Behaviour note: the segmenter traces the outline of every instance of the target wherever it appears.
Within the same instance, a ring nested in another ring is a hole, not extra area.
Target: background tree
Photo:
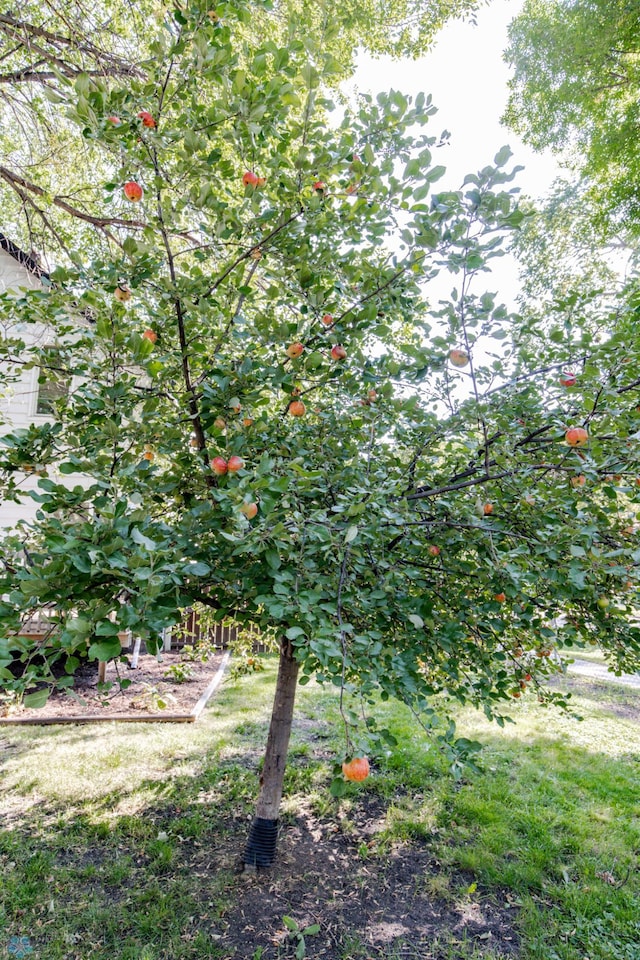
[[[569,167],[586,180],[595,201],[591,206],[594,224],[616,236],[621,229],[629,229],[636,235],[640,218],[640,155],[637,132],[640,115],[640,23],[636,4],[627,0],[527,0],[521,12],[508,29],[510,42],[505,55],[514,72],[510,82],[511,94],[505,116],[506,123],[536,149],[550,148],[563,157]]]
[[[456,739],[446,703],[473,703],[503,724],[509,703],[531,687],[544,704],[563,700],[546,686],[555,643],[600,642],[618,667],[637,665],[640,632],[628,622],[637,592],[638,449],[637,290],[629,290],[613,317],[605,303],[591,326],[561,323],[546,337],[475,285],[521,219],[506,148],[457,192],[433,192],[443,168],[433,162],[438,140],[424,129],[435,109],[422,93],[413,104],[399,92],[363,97],[337,117],[327,91],[334,75],[333,55],[313,39],[259,42],[243,32],[256,7],[238,3],[211,17],[205,9],[175,10],[149,42],[153,54],[142,75],[59,77],[57,106],[103,157],[78,214],[49,198],[46,212],[61,223],[73,218],[73,247],[61,248],[50,288],[1,302],[8,325],[3,347],[7,377],[26,363],[51,366],[51,352],[26,348],[14,323],[44,325],[56,339],[55,367],[76,379],[74,392],[57,402],[55,422],[4,436],[1,467],[5,496],[19,497],[20,479],[39,470],[38,517],[2,545],[0,675],[4,685],[42,704],[50,688],[69,686],[80,660],[118,657],[118,632],[129,628],[150,644],[196,599],[224,616],[274,630],[281,637],[279,674],[248,864],[271,862],[296,685],[314,678],[340,688],[346,759],[393,741],[371,715],[378,697],[403,699],[448,754],[455,769],[478,745]],[[48,602],[56,606],[58,631],[37,647],[15,636],[22,619]],[[452,275],[454,288],[432,293],[440,271]],[[87,481],[70,489],[61,479],[81,473]]]

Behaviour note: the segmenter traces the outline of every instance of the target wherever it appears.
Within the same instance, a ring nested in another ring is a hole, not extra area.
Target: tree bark
[[[244,857],[245,870],[271,866],[275,858],[276,849],[278,816],[283,789],[283,782],[292,723],[299,665],[294,656],[291,641],[283,640],[280,647],[279,669],[260,785],[255,815]]]

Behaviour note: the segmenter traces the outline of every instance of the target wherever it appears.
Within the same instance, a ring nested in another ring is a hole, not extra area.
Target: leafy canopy
[[[587,324],[561,310],[551,327],[508,313],[495,294],[478,290],[490,262],[522,219],[507,147],[457,191],[438,192],[437,136],[429,132],[434,107],[423,93],[413,102],[395,90],[336,111],[329,92],[334,76],[333,55],[311,38],[257,41],[244,30],[257,8],[239,2],[215,9],[174,10],[153,34],[141,77],[59,76],[55,107],[102,159],[90,183],[72,173],[66,200],[46,206],[54,238],[64,230],[72,242],[60,246],[50,287],[1,300],[8,331],[2,343],[6,389],[27,363],[72,376],[75,389],[55,402],[55,419],[4,435],[0,467],[4,496],[21,499],[25,478],[37,474],[37,520],[5,538],[0,586],[0,680],[10,690],[69,685],[81,658],[111,659],[119,654],[118,632],[130,629],[153,645],[163,627],[178,622],[183,607],[199,600],[223,616],[274,630],[294,645],[303,676],[339,685],[348,730],[357,724],[360,708],[379,695],[401,697],[429,727],[450,699],[474,703],[501,720],[512,699],[533,686],[543,702],[562,699],[545,688],[555,643],[599,641],[619,665],[637,663],[640,633],[628,620],[637,594],[638,428],[638,290],[631,287],[616,313],[595,309]],[[51,604],[57,629],[43,648],[15,635],[23,618]],[[570,426],[587,430],[589,443],[574,450],[564,439]],[[215,472],[215,458],[241,457],[238,470]],[[140,202],[126,200],[124,185],[135,181],[143,190]],[[560,372],[571,366],[576,385],[559,384]],[[437,735],[451,741],[454,727],[445,724]]]
[[[620,0],[527,0],[520,14],[509,27],[510,42],[504,56],[513,69],[510,100],[505,115],[505,122],[538,150],[550,148],[562,155],[572,167],[591,184],[596,202],[595,221],[615,234],[623,225],[637,233],[640,217],[640,155],[637,132],[640,115],[640,20],[636,3]]]

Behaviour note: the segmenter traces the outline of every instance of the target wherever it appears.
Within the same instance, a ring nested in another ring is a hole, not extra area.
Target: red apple
[[[152,343],[154,343],[157,341],[158,337],[157,333],[151,328],[146,328],[141,336]]]
[[[243,426],[246,428],[250,427],[254,422],[253,418],[249,417],[245,417],[243,420]]]
[[[143,195],[143,189],[136,181],[129,181],[124,184],[123,191],[126,198],[132,202],[136,202],[140,201]]]
[[[266,183],[266,177],[257,177],[256,184],[255,183],[256,188],[259,188],[263,187]]]
[[[337,361],[345,359],[347,355],[345,348],[341,344],[337,344],[332,347],[331,351],[331,355],[333,359]]]
[[[568,445],[572,447],[581,447],[587,444],[589,437],[586,429],[579,427],[572,427],[567,430],[565,434],[565,440]]]
[[[321,321],[325,326],[330,326],[334,321],[333,315],[327,313],[322,316]]]
[[[114,291],[114,298],[118,301],[123,303],[129,301],[132,295],[130,290],[124,286],[118,285]]]
[[[107,122],[113,124],[114,126],[118,126],[122,123],[121,119],[117,116],[114,115],[107,118]]]
[[[559,379],[560,384],[565,387],[571,387],[575,385],[577,380],[576,374],[571,371],[564,371],[561,375]]]
[[[360,758],[355,758],[342,764],[342,769],[345,779],[356,782],[360,782],[364,780],[369,776],[370,770],[369,760],[365,757]]]
[[[579,488],[584,486],[586,482],[586,477],[583,475],[579,475],[571,477],[571,485],[575,488]]]
[[[156,128],[156,122],[152,114],[147,111],[140,111],[137,115],[139,119],[141,119],[143,126],[147,128]]]
[[[493,507],[492,503],[488,502],[484,504],[483,508],[483,512],[485,516],[490,516],[493,512]]]
[[[210,466],[213,472],[217,476],[221,476],[226,474],[228,469],[228,465],[226,460],[223,457],[219,456],[214,458],[210,462]]]
[[[298,400],[294,400],[289,404],[288,411],[292,416],[296,417],[300,417],[304,415],[306,411],[305,405],[302,401]]]
[[[506,601],[506,597],[505,593],[501,592],[494,595],[494,599],[498,602],[500,603],[504,603]]]
[[[286,352],[287,356],[292,359],[296,359],[301,355],[304,350],[304,345],[300,342],[295,342],[287,347]]]
[[[258,512],[258,505],[255,501],[250,503],[244,503],[240,508],[241,512],[250,520],[256,516]]]
[[[320,180],[318,180],[313,183],[313,188],[319,195],[323,196],[326,189],[326,183]]]
[[[229,459],[227,465],[228,472],[236,472],[244,468],[245,462],[241,457],[233,455]]]
[[[469,355],[463,350],[454,349],[449,352],[449,359],[452,365],[459,368],[466,366],[469,362]]]
[[[246,171],[242,178],[242,182],[244,186],[249,186],[256,187],[259,179],[257,175],[251,171]]]
[[[440,553],[441,552],[440,548],[436,545],[430,545],[427,551],[430,556],[437,557]]]

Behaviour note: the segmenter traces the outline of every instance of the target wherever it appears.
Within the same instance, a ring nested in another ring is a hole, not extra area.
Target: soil
[[[99,684],[97,662],[87,663],[76,672],[74,687],[70,690],[56,690],[40,709],[0,704],[0,720],[29,719],[43,723],[72,722],[76,719],[126,719],[137,720],[175,716],[184,717],[190,715],[220,666],[224,654],[218,651],[205,662],[185,660],[180,651],[162,652],[160,663],[156,657],[146,653],[141,653],[136,670],[130,668],[131,659],[129,655],[107,665],[105,684]],[[189,677],[177,683],[171,672],[179,673],[186,669]],[[118,680],[127,680],[131,683],[122,688]]]
[[[382,829],[386,804],[378,798],[364,795],[345,822],[323,821],[305,809],[281,825],[277,862],[271,869],[238,878],[230,911],[208,930],[225,960],[250,960],[257,956],[267,960],[294,957],[300,940],[286,928],[282,917],[290,917],[301,931],[318,923],[320,930],[305,937],[305,956],[310,960],[381,960],[388,957],[416,960],[444,960],[452,957],[489,956],[494,960],[516,957],[520,951],[517,930],[518,905],[506,893],[499,902],[484,896],[467,875],[446,873],[449,880],[442,887],[443,869],[431,850],[428,840],[396,845],[385,853],[375,852],[376,834]],[[227,851],[208,852],[208,869],[229,867]],[[243,839],[239,835],[234,853]]]

